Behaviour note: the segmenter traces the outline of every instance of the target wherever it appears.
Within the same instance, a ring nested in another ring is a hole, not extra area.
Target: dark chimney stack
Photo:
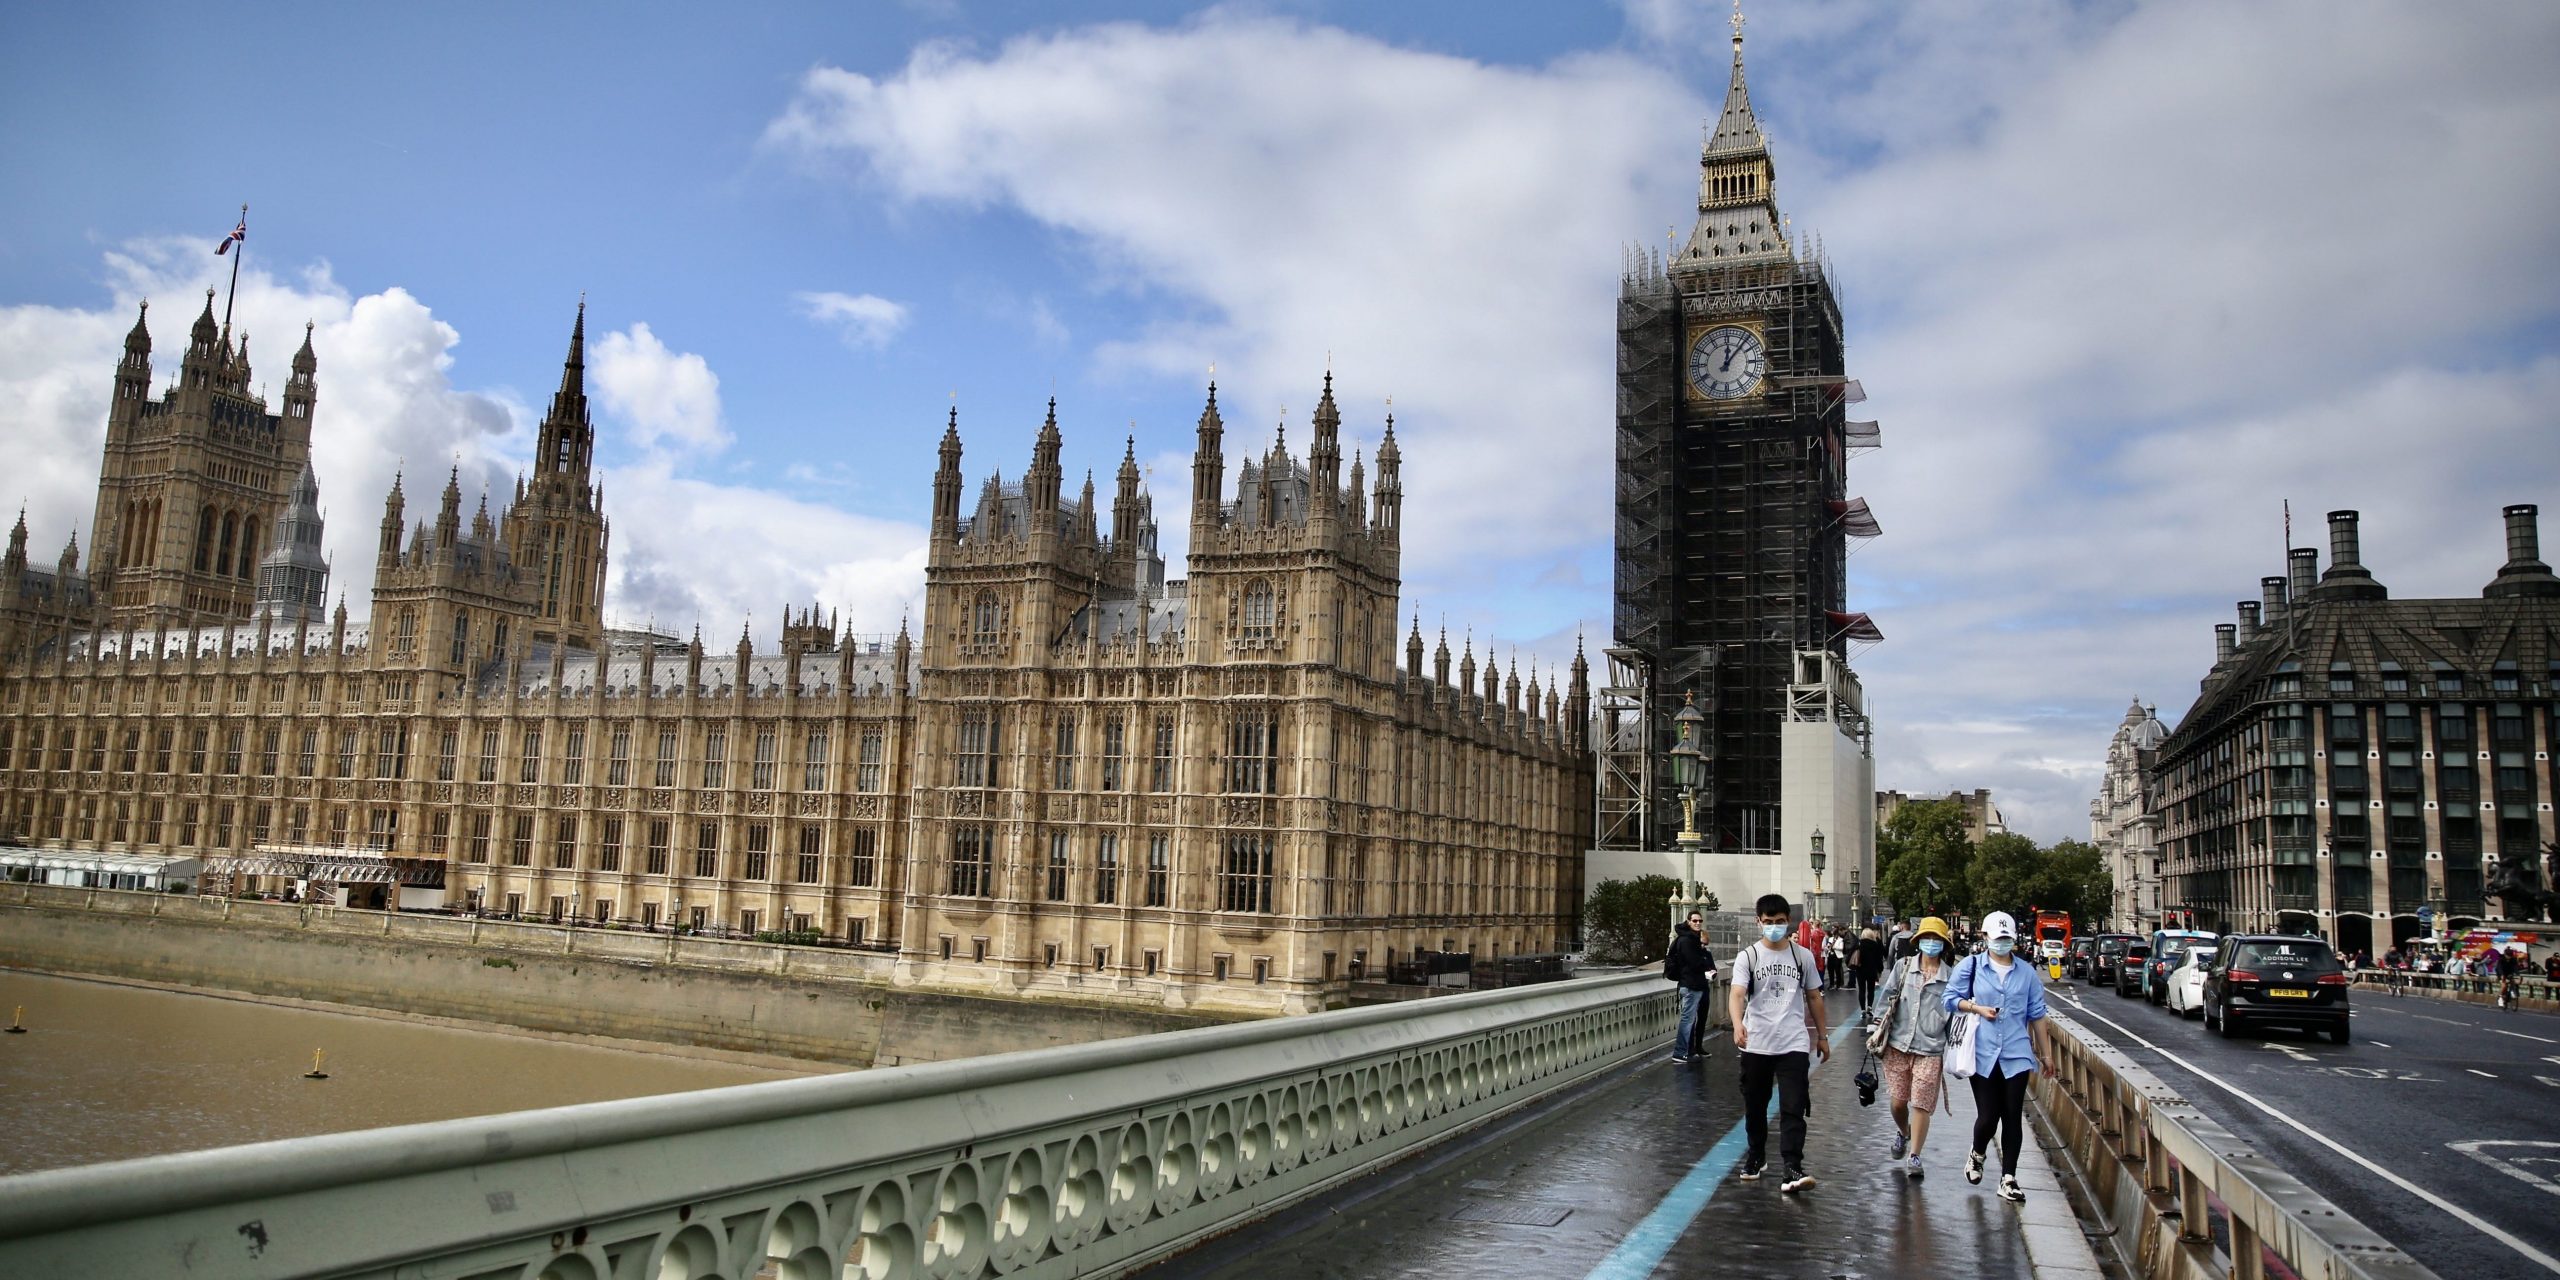
[[[2328,512],[2331,541],[2331,563],[2315,590],[2315,598],[2325,600],[2379,600],[2388,598],[2388,591],[2361,565],[2358,526],[2359,514],[2354,509]]]
[[[2236,647],[2236,627],[2232,624],[2219,624],[2214,627],[2216,642],[2216,665],[2220,666],[2228,663],[2234,658]]]
[[[2237,604],[2238,619],[2237,644],[2244,647],[2254,642],[2259,636],[2261,629],[2260,603],[2252,601],[2242,601]]]
[[[2516,504],[2504,508],[2508,560],[2483,594],[2492,597],[2529,596],[2560,596],[2560,579],[2539,559],[2537,522],[2538,508],[2532,504]]]
[[[2262,617],[2264,625],[2271,630],[2284,626],[2288,609],[2287,578],[2280,576],[2265,576],[2261,579],[2262,595]]]
[[[2311,603],[2318,575],[2318,553],[2316,548],[2297,548],[2289,551],[2289,608],[2297,611]]]

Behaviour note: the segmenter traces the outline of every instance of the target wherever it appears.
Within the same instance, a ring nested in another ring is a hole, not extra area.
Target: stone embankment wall
[[[552,1033],[795,1058],[854,1067],[933,1061],[1202,1026],[1221,1020],[1195,1015],[892,987],[888,955],[653,934],[132,892],[0,884],[0,967],[144,981],[177,987],[345,1005]]]

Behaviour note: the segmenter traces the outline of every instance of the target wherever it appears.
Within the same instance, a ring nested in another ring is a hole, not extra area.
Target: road
[[[2396,999],[2359,986],[2352,1000],[2353,1044],[2342,1046],[2300,1031],[2252,1030],[2228,1040],[2177,1014],[2067,978],[2048,986],[2049,1002],[2080,1025],[2101,1035],[2262,1153],[2280,1159],[2295,1176],[2443,1277],[2560,1275],[2560,1018],[2410,995]]]

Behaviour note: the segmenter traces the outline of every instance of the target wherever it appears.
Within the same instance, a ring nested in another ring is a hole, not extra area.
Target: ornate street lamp
[[[1693,692],[1673,719],[1678,739],[1669,752],[1673,783],[1680,791],[1683,810],[1682,828],[1676,838],[1684,854],[1684,876],[1680,887],[1671,900],[1675,929],[1688,907],[1698,901],[1695,860],[1702,838],[1695,822],[1698,794],[1706,785],[1705,777],[1708,754],[1703,744],[1705,716],[1698,708]]]
[[[1810,865],[1814,879],[1814,886],[1812,908],[1809,914],[1819,916],[1822,908],[1822,877],[1827,862],[1824,833],[1817,827],[1810,833]]]

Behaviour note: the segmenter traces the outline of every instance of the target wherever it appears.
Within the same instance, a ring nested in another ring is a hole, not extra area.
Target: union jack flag
[[[228,253],[234,244],[246,239],[245,215],[239,222],[219,243],[216,250],[217,257]]]

